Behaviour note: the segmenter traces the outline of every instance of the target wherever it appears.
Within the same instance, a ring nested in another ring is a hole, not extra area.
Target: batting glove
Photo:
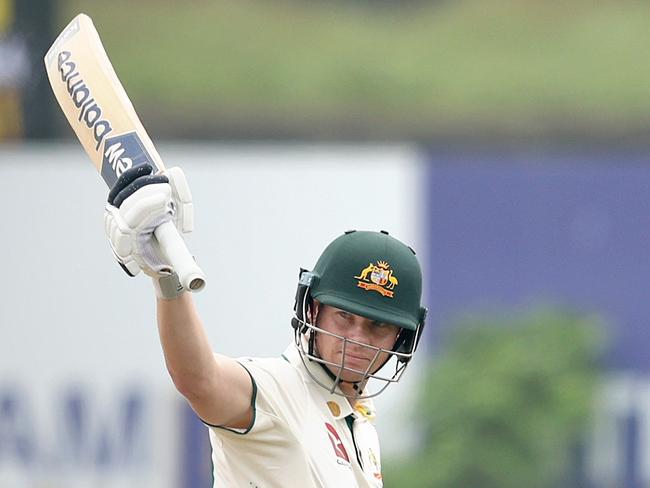
[[[191,194],[183,172],[180,168],[171,168],[155,175],[152,165],[144,164],[134,167],[124,172],[110,190],[104,215],[105,229],[115,258],[128,275],[135,276],[142,270],[145,274],[156,277],[170,274],[174,271],[160,249],[154,235],[155,228],[166,222],[172,221],[181,233],[190,233],[193,228],[193,210]]]

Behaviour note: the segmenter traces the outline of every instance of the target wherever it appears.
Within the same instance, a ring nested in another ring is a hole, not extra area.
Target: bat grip
[[[172,222],[166,222],[155,229],[154,234],[159,244],[161,249],[179,278],[179,280],[184,289],[193,292],[201,291],[204,287],[206,282],[205,276],[190,253],[185,243]]]

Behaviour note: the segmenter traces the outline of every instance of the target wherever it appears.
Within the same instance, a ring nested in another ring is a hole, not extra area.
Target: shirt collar
[[[320,363],[305,358],[304,364],[296,345],[292,342],[286,349],[282,356],[300,372],[302,377],[307,381],[314,384],[321,396],[322,400],[328,407],[332,415],[336,419],[341,419],[353,414],[354,418],[363,417],[368,420],[373,421],[375,417],[375,408],[372,399],[357,400],[354,409],[350,404],[347,398],[343,396],[330,393],[328,390],[314,382],[307,372],[306,369],[323,384],[329,385],[333,384],[333,380],[324,370]],[[336,391],[342,394],[341,390],[337,386]]]

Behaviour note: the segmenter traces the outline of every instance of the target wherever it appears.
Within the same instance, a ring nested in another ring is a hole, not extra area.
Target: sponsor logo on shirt
[[[329,438],[334,450],[334,452],[338,459],[336,460],[341,460],[345,461],[345,464],[349,464],[350,462],[348,454],[342,441],[341,440],[339,435],[335,428],[329,423],[325,421],[325,424]]]

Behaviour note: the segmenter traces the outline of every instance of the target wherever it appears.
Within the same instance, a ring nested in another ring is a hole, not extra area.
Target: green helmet
[[[422,285],[422,275],[420,266],[413,250],[386,232],[350,231],[336,239],[324,250],[313,270],[315,277],[310,289],[311,297],[324,304],[329,305],[384,323],[395,325],[414,332],[422,321],[424,311],[420,305]]]
[[[320,357],[314,346],[315,334],[327,334],[343,341],[343,357],[348,344],[371,349],[376,360],[380,353],[386,353],[388,359],[382,364],[371,362],[366,371],[354,371],[364,375],[357,383],[363,387],[369,379],[383,385],[378,391],[368,393],[357,390],[354,398],[365,398],[377,395],[391,383],[399,381],[416,349],[425,323],[426,309],[421,306],[422,273],[417,259],[413,250],[385,232],[349,231],[333,241],[323,252],[312,271],[301,270],[294,308],[295,315],[291,322],[294,329],[295,344],[310,375],[319,385],[334,393],[341,381],[340,376],[342,371],[347,369],[344,356],[338,364],[329,362]],[[324,330],[317,324],[310,321],[310,311],[313,300],[383,323],[399,326],[401,330],[392,349],[381,349],[369,344],[360,343]],[[324,368],[332,380],[331,384],[324,383],[312,374],[308,365],[309,361],[318,363]],[[391,359],[395,360],[393,373],[385,376],[379,372]]]

